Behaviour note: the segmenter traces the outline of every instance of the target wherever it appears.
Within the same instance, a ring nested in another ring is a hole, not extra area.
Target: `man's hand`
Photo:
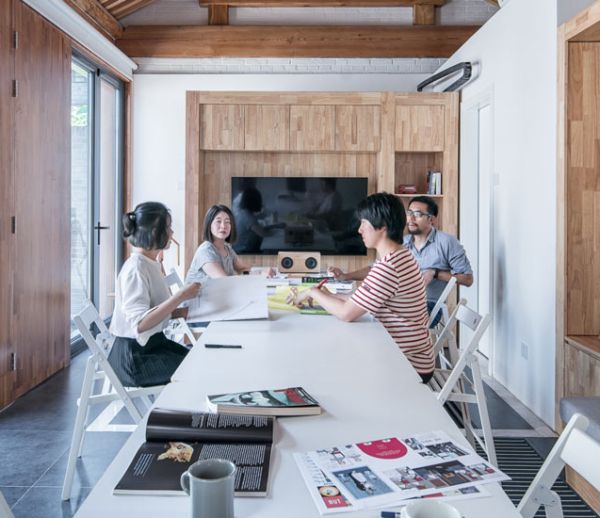
[[[306,289],[298,293],[298,288],[292,287],[286,299],[286,303],[294,306],[301,307],[306,304],[312,307],[311,289]]]
[[[433,269],[429,269],[422,271],[425,286],[427,286],[433,279],[435,274],[435,270]]]

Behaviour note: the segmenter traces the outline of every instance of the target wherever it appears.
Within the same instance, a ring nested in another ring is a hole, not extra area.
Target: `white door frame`
[[[493,173],[494,159],[494,92],[492,87],[461,102],[459,203],[461,216],[459,222],[459,235],[463,244],[472,249],[468,256],[474,259],[479,270],[481,252],[479,242],[480,224],[480,209],[485,196],[489,210],[489,281],[488,306],[492,319],[488,330],[489,348],[488,374],[492,377],[494,372],[495,340],[496,333],[495,314],[496,272],[494,257],[495,242],[494,237],[495,202],[495,186],[497,182],[497,175]],[[490,137],[490,163],[487,169],[491,177],[486,180],[489,185],[489,192],[486,196],[480,192],[479,165],[479,111],[486,107],[490,108],[490,124],[492,133]],[[479,310],[480,306],[479,295],[479,279],[476,285],[478,289],[460,287],[460,297],[466,296],[470,306]],[[474,226],[472,215],[476,215],[476,223]],[[475,278],[480,279],[478,272],[474,271]]]

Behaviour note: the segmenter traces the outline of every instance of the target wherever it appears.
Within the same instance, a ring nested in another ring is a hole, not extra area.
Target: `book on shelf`
[[[146,441],[141,446],[112,493],[117,494],[186,495],[180,485],[180,476],[197,460],[219,458],[230,460],[236,464],[235,496],[266,496],[273,439],[274,418],[264,416],[203,413],[164,409],[154,409],[150,413],[146,427]]]
[[[224,414],[225,413],[283,416],[316,415],[322,413],[318,402],[301,387],[292,387],[283,389],[269,390],[262,390],[214,395],[207,396],[209,410]]]
[[[427,184],[428,188],[427,190],[427,194],[432,195],[442,195],[442,173],[438,171],[429,170],[427,174]]]

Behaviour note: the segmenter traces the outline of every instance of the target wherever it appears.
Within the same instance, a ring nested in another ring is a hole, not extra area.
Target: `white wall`
[[[494,155],[493,160],[495,216],[492,235],[497,289],[495,295],[495,350],[492,368],[494,376],[548,424],[554,423],[555,353],[556,195],[556,80],[557,14],[556,3],[545,0],[511,0],[445,64],[444,68],[460,61],[474,61],[477,77],[462,91],[462,103],[468,103],[487,92],[493,96]],[[528,360],[521,356],[521,341],[529,345]],[[461,222],[468,220],[469,214],[461,213]]]
[[[274,75],[224,75],[163,74],[159,75],[136,75],[134,80],[133,101],[133,204],[149,200],[162,201],[172,210],[175,236],[184,246],[185,188],[185,92],[189,90],[222,91],[228,90],[247,91],[415,91],[416,85],[428,76],[428,74],[372,74],[368,75],[336,74],[321,75],[317,74],[303,75],[280,74]],[[174,266],[175,256],[172,250],[167,257],[167,266]],[[180,260],[183,264],[183,247]]]

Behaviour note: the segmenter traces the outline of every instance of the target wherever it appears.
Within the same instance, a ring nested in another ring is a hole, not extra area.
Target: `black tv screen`
[[[339,177],[232,177],[232,209],[236,220],[237,238],[233,246],[237,254],[275,254],[281,251],[316,251],[329,255],[366,255],[366,250],[357,230],[360,223],[354,213],[359,202],[367,196],[368,181],[366,177],[355,178]]]

